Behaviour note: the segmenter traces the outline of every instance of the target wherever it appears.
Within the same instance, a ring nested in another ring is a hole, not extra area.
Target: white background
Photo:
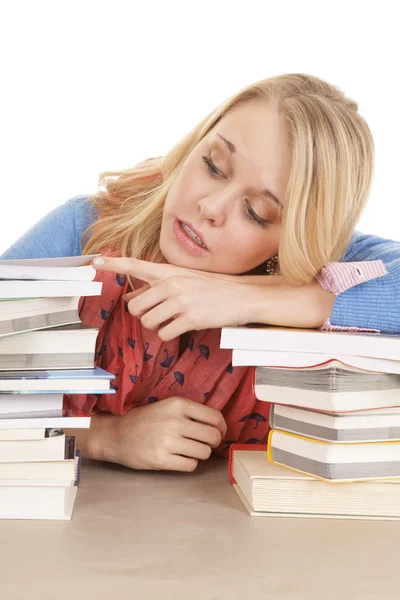
[[[9,0],[0,3],[0,55],[1,59],[0,122],[1,198],[0,251],[4,250],[40,217],[72,196],[96,191],[98,174],[103,170],[127,168],[148,157],[163,154],[204,116],[227,97],[255,80],[286,72],[312,73],[337,85],[357,101],[374,134],[377,155],[375,177],[370,203],[359,225],[359,229],[395,239],[399,239],[399,75],[400,49],[398,21],[395,15],[396,1],[338,0],[334,1],[242,0],[163,1],[74,0],[30,1]]]

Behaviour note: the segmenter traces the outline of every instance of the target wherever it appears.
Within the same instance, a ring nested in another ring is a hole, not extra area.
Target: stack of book
[[[232,445],[230,459],[231,481],[251,515],[298,516],[352,518],[400,519],[400,336],[360,332],[354,333],[268,327],[223,328],[220,347],[233,349],[232,365],[254,366],[254,389],[257,399],[270,403],[270,430],[267,446]]]
[[[39,519],[70,519],[79,483],[80,455],[73,436],[66,436],[62,429],[89,428],[91,417],[69,417],[63,413],[63,395],[71,393],[114,393],[110,386],[113,375],[95,366],[95,348],[97,329],[84,326],[79,320],[78,303],[81,296],[97,295],[101,293],[101,283],[93,281],[96,271],[90,266],[81,266],[90,256],[67,258],[0,261],[0,518]]]

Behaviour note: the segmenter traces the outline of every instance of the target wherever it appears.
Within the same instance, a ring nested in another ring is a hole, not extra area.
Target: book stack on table
[[[254,366],[254,392],[257,399],[270,403],[270,431],[267,445],[231,445],[230,476],[237,492],[252,515],[388,519],[400,519],[400,336],[365,332],[328,332],[316,330],[250,326],[222,329],[221,347],[233,349],[232,366]]]
[[[82,266],[91,256],[38,259],[0,261],[0,518],[37,519],[70,519],[78,487],[80,468],[80,454],[75,445],[75,436],[64,435],[64,429],[90,428],[90,416],[70,417],[63,413],[63,395],[73,393],[114,393],[110,386],[113,375],[95,366],[95,347],[98,329],[84,326],[79,320],[78,303],[81,296],[97,295],[101,293],[101,283],[94,281],[95,271],[91,266]]]

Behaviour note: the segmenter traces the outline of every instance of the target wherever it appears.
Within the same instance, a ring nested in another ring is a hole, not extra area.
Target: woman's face
[[[249,271],[277,253],[281,226],[281,212],[284,201],[284,195],[290,172],[291,160],[284,123],[280,115],[262,100],[252,100],[228,112],[186,158],[180,173],[168,193],[164,208],[160,238],[160,249],[167,262],[182,267],[229,274],[239,274]]]

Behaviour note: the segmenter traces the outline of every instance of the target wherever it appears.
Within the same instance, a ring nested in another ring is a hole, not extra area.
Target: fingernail
[[[100,266],[104,265],[105,260],[101,257],[97,257],[93,258],[92,262],[94,266]]]
[[[123,296],[123,300],[125,300],[126,302],[128,294],[124,294]]]

